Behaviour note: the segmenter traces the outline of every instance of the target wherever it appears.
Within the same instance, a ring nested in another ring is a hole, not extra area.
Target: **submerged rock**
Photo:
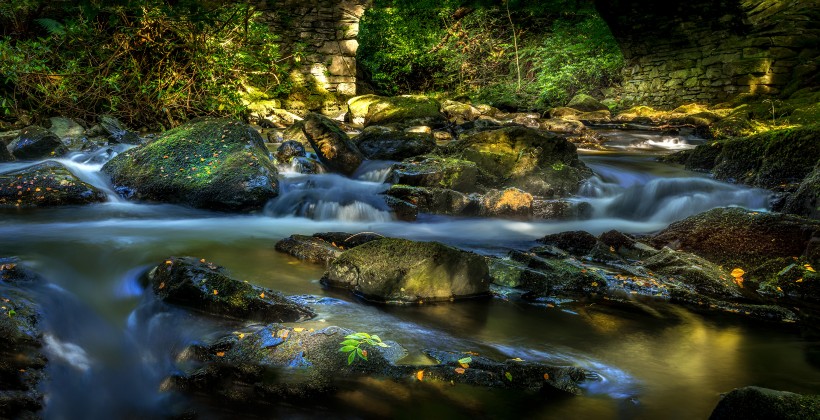
[[[20,132],[19,136],[8,145],[8,150],[16,159],[27,160],[32,160],[58,157],[68,152],[59,137],[44,128],[37,126],[30,126],[25,128]]]
[[[416,133],[397,130],[376,126],[372,126],[363,130],[354,140],[357,146],[367,159],[388,160],[400,160],[425,154],[433,151],[437,145],[432,133]]]
[[[106,201],[106,195],[96,188],[78,179],[64,166],[57,162],[50,161],[0,175],[0,208],[33,207],[45,207],[69,205],[81,205]]]
[[[290,255],[298,259],[313,263],[318,263],[328,265],[340,255],[342,254],[343,250],[335,245],[317,237],[302,235],[292,235],[277,242],[275,245],[276,250]]]
[[[39,385],[45,377],[46,358],[42,351],[42,308],[29,294],[17,285],[25,282],[40,281],[40,277],[21,266],[15,258],[0,258],[0,299],[2,299],[2,309],[0,313],[0,375],[2,381],[0,388],[0,418],[40,418],[43,405],[43,395]]]
[[[780,391],[753,386],[748,386],[734,390],[724,395],[709,417],[710,420],[770,419],[785,420],[801,420],[820,417],[820,396],[812,395],[803,395],[790,392]]]
[[[278,196],[277,170],[269,158],[263,140],[253,128],[244,123],[223,119],[205,118],[190,122],[174,129],[165,132],[149,144],[123,152],[110,161],[101,170],[109,175],[117,191],[128,199],[175,203],[201,208],[225,211],[247,211],[261,209],[267,201]]]
[[[169,303],[181,305],[219,316],[266,322],[294,322],[312,318],[316,315],[310,308],[287,299],[281,293],[265,288],[253,285],[230,277],[225,269],[214,264],[191,257],[171,257],[149,271],[147,277],[154,292],[158,298]]]
[[[487,265],[482,257],[435,242],[417,242],[403,239],[385,238],[366,243],[345,252],[332,263],[322,278],[322,283],[332,287],[347,288],[365,299],[390,303],[414,303],[428,301],[443,301],[488,295],[490,281]]]
[[[516,187],[534,195],[543,196],[566,196],[576,192],[582,180],[592,174],[579,159],[574,145],[558,135],[519,126],[512,126],[490,131],[484,131],[458,141],[454,146],[456,153],[466,160],[473,161],[487,178],[486,182],[492,187]]]
[[[304,134],[321,162],[331,170],[347,175],[352,175],[361,164],[364,157],[356,146],[336,124],[328,118],[316,113],[309,113],[304,120]]]

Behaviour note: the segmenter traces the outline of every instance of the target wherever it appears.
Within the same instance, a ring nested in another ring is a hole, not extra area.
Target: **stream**
[[[769,192],[723,183],[654,159],[661,154],[692,147],[700,140],[651,132],[599,129],[609,140],[606,151],[580,151],[582,160],[598,174],[583,186],[576,200],[589,202],[594,209],[592,220],[535,222],[422,215],[416,223],[395,221],[378,194],[388,187],[383,183],[389,163],[368,161],[351,179],[332,174],[302,175],[284,171],[280,195],[256,215],[229,215],[176,206],[125,202],[114,194],[99,170],[109,155],[77,155],[61,160],[76,176],[108,192],[109,202],[87,206],[2,212],[0,220],[0,256],[16,256],[52,283],[30,287],[45,308],[45,344],[49,360],[45,417],[54,419],[107,418],[152,418],[175,415],[190,404],[207,406],[199,418],[237,418],[237,408],[212,407],[205,401],[192,402],[183,396],[159,392],[163,379],[176,371],[175,356],[192,342],[211,340],[243,327],[234,321],[208,318],[159,302],[138,283],[142,272],[170,256],[192,255],[229,268],[234,277],[300,297],[314,308],[319,316],[298,326],[318,329],[335,324],[398,342],[410,352],[405,363],[424,363],[421,349],[432,347],[577,366],[596,371],[604,378],[585,387],[583,396],[538,398],[515,392],[444,386],[435,390],[376,380],[308,406],[275,405],[266,413],[242,413],[243,417],[271,418],[360,417],[429,418],[495,417],[621,419],[706,419],[722,393],[748,384],[811,394],[820,392],[820,342],[802,338],[799,331],[730,316],[702,315],[672,305],[656,317],[598,305],[542,306],[506,298],[433,305],[391,307],[366,304],[346,292],[323,288],[318,281],[324,269],[274,251],[275,242],[289,235],[329,231],[372,232],[418,240],[436,240],[485,254],[501,255],[509,248],[527,249],[545,234],[582,229],[597,234],[613,229],[629,233],[651,233],[674,221],[719,206],[740,206],[765,212]],[[0,174],[22,167],[23,163],[0,163]]]

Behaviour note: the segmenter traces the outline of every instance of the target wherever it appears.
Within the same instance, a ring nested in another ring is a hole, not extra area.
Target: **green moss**
[[[418,121],[429,124],[443,124],[445,120],[443,115],[440,111],[441,106],[436,100],[420,95],[405,95],[393,97],[381,97],[376,101],[371,102],[368,107],[366,122],[367,125],[385,125],[393,123],[401,123],[405,122]]]

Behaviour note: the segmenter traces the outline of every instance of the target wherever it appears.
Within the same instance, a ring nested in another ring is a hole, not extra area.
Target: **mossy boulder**
[[[253,285],[231,277],[225,269],[210,262],[192,257],[170,257],[152,269],[147,274],[147,278],[153,291],[159,299],[169,303],[183,306],[218,316],[266,322],[294,322],[312,318],[316,315],[310,308],[285,298],[281,293],[265,288]]]
[[[811,244],[820,239],[820,222],[786,214],[754,212],[738,208],[717,208],[674,223],[647,241],[658,249],[665,246],[693,253],[728,269],[740,268],[745,271],[744,279],[758,281],[764,281],[794,262],[795,258],[807,257],[809,264],[817,264],[818,254],[811,252]]]
[[[489,187],[516,187],[534,195],[543,196],[565,196],[575,193],[583,179],[591,175],[591,171],[579,160],[575,146],[564,138],[554,134],[520,126],[512,126],[490,131],[484,131],[458,141],[453,147],[462,158],[474,162],[486,177],[485,181]]]
[[[461,215],[463,216],[475,214],[478,209],[478,204],[468,195],[450,189],[442,188],[435,188],[419,187],[400,184],[395,184],[382,194],[413,204],[420,212],[432,214],[451,215]]]
[[[109,141],[116,143],[131,144],[136,145],[141,143],[140,137],[135,133],[129,130],[116,118],[110,115],[101,115],[99,118],[100,126],[104,129],[108,136]]]
[[[592,294],[601,294],[606,293],[607,280],[597,274],[585,269],[573,260],[559,257],[539,256],[532,249],[531,252],[511,251],[507,259],[494,259],[490,265],[490,272],[494,282],[499,285],[518,288],[527,291],[527,298],[551,297],[570,298],[586,297]]]
[[[795,193],[788,197],[782,210],[784,212],[816,219],[820,219],[820,165],[818,165],[802,182]]]
[[[332,243],[316,237],[296,234],[298,235],[292,235],[277,242],[275,245],[276,250],[290,255],[298,259],[314,263],[328,265],[340,255],[344,251],[340,248]]]
[[[31,207],[45,207],[71,205],[82,205],[107,201],[106,195],[98,189],[78,179],[64,166],[57,162],[49,161],[22,169],[0,175],[0,208]]]
[[[566,106],[569,108],[571,108],[586,112],[599,111],[604,110],[609,111],[608,107],[593,97],[587,94],[578,94],[573,97]]]
[[[643,267],[658,275],[666,277],[667,281],[684,286],[698,294],[725,300],[739,299],[743,297],[739,286],[733,279],[728,271],[721,268],[715,264],[693,254],[673,250],[666,247],[643,261]]]
[[[432,133],[426,132],[415,133],[378,126],[371,126],[366,128],[353,140],[367,159],[388,160],[400,160],[430,153],[436,148],[436,142]]]
[[[482,114],[481,110],[468,104],[450,100],[446,100],[441,103],[441,110],[452,123],[457,124],[461,124],[478,119]]]
[[[275,155],[276,161],[281,164],[289,164],[294,158],[306,156],[306,151],[303,144],[294,140],[289,140],[283,142],[277,149]]]
[[[412,303],[428,301],[447,301],[455,299],[483,296],[488,294],[490,281],[487,265],[482,257],[435,242],[418,242],[402,239],[386,238],[369,242],[345,252],[332,263],[322,278],[322,283],[332,287],[346,288],[366,299],[390,303]]]
[[[729,180],[765,188],[771,188],[790,183],[799,183],[814,169],[820,155],[820,125],[815,125],[771,131],[749,137],[728,140],[724,142],[713,172],[718,179]]]
[[[303,130],[308,141],[322,163],[330,170],[347,175],[353,174],[365,158],[356,146],[349,138],[345,132],[331,120],[324,116],[314,113],[310,113],[305,117]]]
[[[28,126],[21,131],[18,137],[11,142],[8,146],[8,150],[16,159],[27,160],[32,160],[59,157],[66,153],[67,151],[60,138],[45,128],[38,126]]]
[[[527,219],[533,216],[533,195],[514,187],[501,190],[490,190],[481,197],[480,204],[479,215],[486,217],[493,217],[520,218]]]
[[[355,122],[364,115],[364,126],[398,124],[406,126],[418,125],[439,126],[446,124],[446,118],[441,112],[441,106],[438,101],[421,95],[406,95],[391,97],[384,97],[373,95],[366,95],[359,97],[352,98],[347,102],[351,121]]]
[[[194,207],[226,211],[247,211],[261,209],[267,201],[278,196],[277,170],[268,156],[268,152],[259,133],[247,124],[225,119],[206,118],[193,121],[171,130],[166,131],[151,143],[122,153],[107,163],[101,170],[110,177],[118,193],[129,199],[182,204]]]
[[[790,392],[780,391],[753,386],[748,386],[736,389],[723,396],[709,417],[710,420],[766,419],[791,420],[801,420],[813,418],[820,418],[820,396],[814,395],[803,395]]]
[[[591,252],[598,242],[598,239],[590,233],[585,231],[567,231],[548,235],[536,240],[541,243],[554,246],[560,249],[577,256],[583,256]]]
[[[434,156],[422,156],[417,158],[407,160],[395,165],[388,179],[395,184],[434,188],[444,188],[467,193],[477,191],[478,168],[476,164],[470,161]]]

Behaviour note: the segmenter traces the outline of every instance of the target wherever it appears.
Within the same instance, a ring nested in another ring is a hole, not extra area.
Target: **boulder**
[[[292,235],[277,242],[275,245],[276,250],[290,255],[298,259],[313,263],[328,265],[340,255],[344,251],[334,244],[313,236],[297,235]]]
[[[297,142],[305,146],[310,144],[305,134],[304,129],[304,120],[299,120],[293,124],[283,131],[282,137],[284,142],[293,141]]]
[[[606,292],[607,283],[605,279],[599,275],[580,267],[577,262],[565,258],[540,256],[532,252],[511,251],[507,259],[494,259],[490,265],[490,272],[494,282],[499,285],[518,288],[527,291],[527,298],[551,297],[570,298],[586,297],[592,294],[602,294]]]
[[[770,419],[785,420],[800,420],[820,417],[820,396],[812,395],[803,395],[790,392],[780,391],[753,386],[748,386],[736,389],[723,396],[709,417],[710,420]]]
[[[436,100],[419,95],[405,95],[393,97],[383,97],[375,95],[365,95],[348,100],[349,120],[355,123],[361,121],[365,126],[396,124],[408,126],[417,125],[425,125],[437,127],[445,124],[446,118],[440,111],[441,106]]]
[[[587,131],[586,126],[580,121],[578,119],[566,117],[560,118],[539,119],[539,128],[543,130],[560,133],[575,134],[579,134]]]
[[[672,224],[648,240],[649,244],[657,248],[668,247],[693,253],[728,269],[741,268],[746,272],[744,278],[760,281],[765,280],[794,262],[794,258],[805,257],[808,264],[817,264],[818,252],[810,252],[820,236],[820,222],[786,214],[754,212],[738,208],[718,208],[688,218]]]
[[[83,137],[85,133],[85,128],[72,119],[64,117],[51,117],[49,119],[50,125],[49,130],[62,140],[65,141],[71,142],[71,140]]]
[[[419,212],[433,214],[466,216],[475,214],[478,210],[478,203],[469,196],[454,190],[443,188],[430,188],[396,184],[383,193],[389,196],[409,203],[416,207]]]
[[[283,164],[287,164],[291,162],[291,160],[297,157],[306,157],[306,152],[303,144],[294,140],[289,140],[282,143],[277,149],[275,156],[278,163]]]
[[[446,100],[441,103],[441,110],[448,119],[451,122],[455,124],[461,124],[478,119],[482,115],[482,111],[471,105],[450,100]]]
[[[568,219],[573,220],[586,220],[592,217],[593,210],[591,205],[586,202],[573,202],[561,199],[546,200],[534,199],[533,204],[533,219],[560,220]]]
[[[43,308],[30,294],[18,286],[24,282],[43,281],[36,274],[22,267],[15,258],[0,258],[0,299],[2,299],[2,310],[0,314],[0,334],[3,338],[0,342],[0,375],[2,382],[0,389],[0,417],[29,419],[40,418],[44,400],[40,383],[45,379],[46,357],[42,352],[43,340],[42,322],[43,318]]]
[[[570,118],[575,117],[585,112],[574,108],[566,107],[556,107],[549,110],[549,114],[550,118],[565,118],[569,117]]]
[[[191,257],[170,257],[147,273],[147,278],[153,291],[160,300],[187,307],[218,316],[265,322],[295,322],[312,318],[316,315],[310,308],[285,298],[281,293],[232,278],[225,269],[209,262]]]
[[[583,256],[590,253],[598,242],[597,238],[593,235],[585,231],[568,231],[559,233],[547,235],[537,240],[540,243],[551,245],[577,256]]]
[[[348,233],[350,232],[322,232],[313,234],[313,237],[323,240],[342,250],[353,248],[372,241],[384,238],[384,236],[376,233],[370,232]]]
[[[490,190],[481,197],[479,215],[486,217],[501,217],[522,218],[527,219],[533,216],[533,199],[532,195],[517,188],[509,188],[502,190]]]
[[[394,184],[403,184],[413,186],[436,188],[444,188],[466,193],[477,191],[476,183],[478,176],[478,169],[476,164],[472,162],[458,159],[433,156],[422,156],[414,159],[410,159],[395,165],[388,179]]]
[[[624,258],[632,260],[642,260],[658,253],[658,250],[644,243],[638,241],[632,237],[615,230],[610,230],[599,235],[599,241],[619,255]]]
[[[320,280],[327,286],[345,288],[366,299],[390,303],[418,303],[426,301],[443,301],[488,295],[490,279],[486,262],[480,256],[453,248],[437,242],[417,242],[403,239],[386,238],[366,243],[345,252],[333,262]]]
[[[789,213],[814,219],[820,219],[820,165],[818,165],[801,183],[796,192],[792,194],[787,198],[782,211],[786,213]]]
[[[44,128],[37,126],[28,126],[22,130],[17,138],[8,145],[8,149],[15,158],[23,160],[32,160],[58,157],[66,153],[67,151],[59,137]]]
[[[379,101],[383,98],[374,94],[368,94],[350,98],[347,102],[348,108],[348,112],[345,118],[346,121],[359,125],[364,125],[368,112],[369,106]]]
[[[267,201],[278,195],[278,172],[268,156],[268,152],[259,133],[246,124],[225,119],[204,118],[190,122],[174,129],[165,132],[149,144],[123,152],[110,161],[101,170],[110,176],[117,192],[129,199],[175,203],[194,207],[226,211],[247,211],[261,209]]]
[[[566,106],[574,109],[586,112],[600,111],[604,110],[609,111],[608,107],[596,99],[589,95],[581,93],[574,96],[569,102]]]
[[[579,159],[574,145],[558,135],[519,126],[511,126],[489,131],[484,131],[458,141],[453,147],[464,159],[474,162],[486,177],[485,181],[492,187],[516,187],[537,196],[564,196],[575,193],[583,180],[592,174]]]
[[[702,258],[685,252],[675,251],[666,247],[659,252],[647,258],[643,263],[643,267],[660,276],[664,276],[672,282],[682,284],[698,294],[724,300],[740,299],[743,297],[738,284],[734,281],[729,272]]]
[[[116,118],[110,115],[101,115],[99,118],[100,125],[107,134],[108,140],[114,143],[131,144],[136,145],[141,144],[141,139],[137,134],[129,130]]]
[[[14,161],[15,159],[14,157],[8,149],[8,148],[5,143],[1,142],[0,143],[0,163]]]
[[[432,152],[436,146],[435,137],[429,132],[422,132],[418,133],[403,131],[377,126],[371,126],[364,129],[354,140],[357,146],[367,159],[386,160],[401,160]]]
[[[16,171],[0,174],[0,208],[31,207],[43,207],[73,205],[81,205],[107,201],[106,195],[95,187],[79,180],[64,166],[58,162],[48,161]]]
[[[352,175],[365,158],[357,147],[339,127],[331,120],[319,114],[310,113],[305,117],[303,130],[308,141],[322,163],[332,171],[348,175]]]

